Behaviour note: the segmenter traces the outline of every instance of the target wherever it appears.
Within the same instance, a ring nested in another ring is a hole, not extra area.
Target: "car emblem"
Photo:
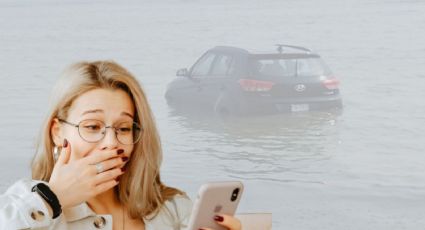
[[[306,87],[304,84],[297,84],[294,88],[297,92],[301,92],[305,91]]]

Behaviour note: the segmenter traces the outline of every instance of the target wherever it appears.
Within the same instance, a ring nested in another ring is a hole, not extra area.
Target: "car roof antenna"
[[[281,44],[276,44],[277,48],[277,50],[280,54],[283,53],[283,46],[286,46]]]

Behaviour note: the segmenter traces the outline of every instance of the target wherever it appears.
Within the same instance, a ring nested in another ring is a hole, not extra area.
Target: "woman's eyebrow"
[[[88,114],[91,113],[103,113],[105,112],[101,109],[95,109],[93,110],[88,110],[82,113],[82,115]],[[129,114],[131,113],[125,112],[121,112],[121,115],[127,116],[133,119],[134,118],[133,115]]]
[[[90,113],[96,113],[100,112],[103,113],[104,111],[100,109],[95,109],[93,110],[88,110],[82,113],[81,115],[84,115]]]
[[[128,116],[133,119],[134,118],[133,115],[129,114],[131,113],[126,112],[122,112],[121,115]]]

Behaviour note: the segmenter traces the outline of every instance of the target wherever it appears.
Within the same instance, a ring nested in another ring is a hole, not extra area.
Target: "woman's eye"
[[[98,125],[87,125],[83,127],[86,129],[92,131],[96,131],[100,130],[100,126]]]
[[[127,127],[121,127],[120,129],[119,127],[119,132],[124,133],[128,133],[132,131],[132,129]]]

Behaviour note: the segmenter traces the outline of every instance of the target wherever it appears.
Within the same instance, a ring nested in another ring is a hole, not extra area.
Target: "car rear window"
[[[274,58],[267,59],[250,59],[250,74],[257,77],[268,76],[292,77],[297,76],[310,76],[329,75],[330,71],[324,62],[319,58],[298,58],[294,59]]]

